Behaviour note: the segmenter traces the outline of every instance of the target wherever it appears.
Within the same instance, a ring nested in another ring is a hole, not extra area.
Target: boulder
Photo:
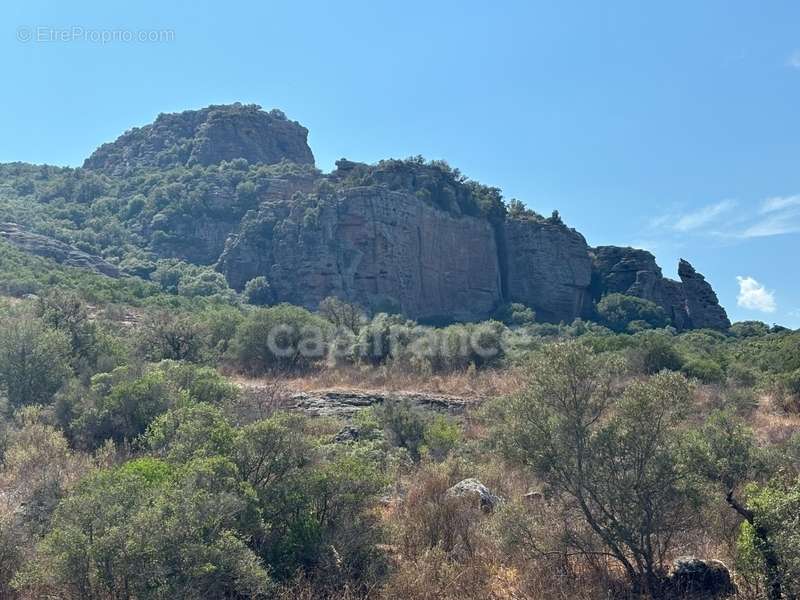
[[[683,557],[676,560],[669,581],[670,589],[681,598],[725,598],[735,593],[736,588],[732,581],[729,570],[722,562],[715,560],[706,560],[693,557]]]
[[[485,512],[493,512],[496,507],[502,502],[501,498],[495,495],[483,484],[478,479],[470,478],[459,482],[447,490],[446,496],[453,498],[474,498],[479,501],[480,508]]]

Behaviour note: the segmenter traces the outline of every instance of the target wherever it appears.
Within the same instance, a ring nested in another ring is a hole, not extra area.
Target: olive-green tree
[[[34,404],[48,404],[69,375],[70,343],[65,333],[46,326],[39,320],[26,315],[20,315],[2,319],[0,323],[0,383],[11,405],[15,407]]]
[[[634,588],[656,596],[662,591],[665,560],[677,536],[691,527],[699,499],[697,478],[682,466],[682,435],[680,431],[685,422],[691,397],[690,385],[681,374],[665,373],[631,383],[621,390],[615,383],[616,366],[587,353],[585,347],[573,342],[549,345],[532,360],[528,368],[528,384],[525,390],[502,402],[496,436],[507,456],[531,468],[549,487],[552,493],[561,498],[579,514],[609,554],[621,564]]]

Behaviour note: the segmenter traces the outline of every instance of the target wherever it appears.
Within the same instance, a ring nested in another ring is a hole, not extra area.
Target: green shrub
[[[613,330],[619,332],[623,331],[632,323],[636,323],[635,328],[640,330],[644,327],[659,328],[666,326],[669,322],[665,311],[653,302],[636,297],[619,294],[610,294],[603,297],[598,303],[596,309],[601,323]]]
[[[273,293],[268,281],[265,276],[258,276],[248,281],[245,286],[244,291],[244,297],[249,304],[260,306],[264,306],[272,304],[273,300]]]
[[[327,340],[331,327],[328,322],[302,308],[286,304],[282,304],[273,307],[256,309],[246,317],[239,327],[233,340],[228,355],[234,367],[243,372],[253,375],[263,374],[272,371],[290,372],[304,369],[324,358],[327,348]]]
[[[723,381],[725,376],[724,372],[721,366],[715,362],[709,359],[693,358],[684,363],[680,370],[688,377],[699,379],[701,382],[709,384],[714,383],[719,383]]]
[[[436,415],[426,424],[423,435],[424,445],[421,451],[437,461],[445,459],[450,452],[457,447],[461,439],[461,430],[457,423],[450,419],[442,415]]]
[[[420,330],[411,323],[400,317],[383,313],[379,313],[369,322],[361,326],[351,351],[353,360],[360,363],[376,365],[404,356],[408,347],[419,334]]]
[[[115,469],[100,471],[81,483],[59,506],[54,516],[52,529],[40,546],[38,555],[16,579],[15,586],[36,596],[38,590],[57,588],[67,597],[78,598],[134,597],[143,599],[174,598],[264,598],[271,583],[263,565],[245,542],[258,531],[254,500],[237,482],[233,465],[221,459],[196,460],[181,468],[173,469],[150,458],[142,458]]]
[[[763,336],[769,333],[770,329],[768,325],[759,321],[741,321],[732,324],[729,330],[732,335],[739,338],[754,337]]]
[[[495,314],[493,318],[509,326],[523,326],[531,324],[535,322],[536,316],[535,311],[529,307],[519,303],[510,303],[500,306]]]
[[[26,314],[0,320],[0,383],[11,405],[15,407],[34,404],[48,404],[69,376],[70,346],[69,338],[64,332],[47,327],[39,320]]]
[[[406,449],[414,460],[419,460],[421,448],[425,441],[426,420],[424,416],[418,409],[414,408],[408,400],[387,400],[377,412],[390,441],[395,445]]]
[[[638,348],[631,350],[631,363],[636,370],[646,374],[654,374],[663,370],[676,371],[680,370],[683,365],[683,359],[675,348],[671,339],[662,335],[646,335],[639,341]]]

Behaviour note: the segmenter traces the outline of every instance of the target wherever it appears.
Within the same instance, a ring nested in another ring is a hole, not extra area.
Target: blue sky
[[[572,2],[370,1],[306,2],[274,0],[257,2],[45,2],[8,0],[0,9],[0,59],[5,83],[0,92],[0,159],[77,166],[96,146],[163,113],[236,100],[280,108],[310,129],[309,140],[321,168],[328,171],[339,157],[368,161],[419,154],[446,159],[474,179],[499,187],[543,214],[558,208],[567,223],[583,232],[590,244],[635,245],[653,250],[666,275],[675,276],[679,257],[686,257],[711,281],[733,320],[754,318],[800,328],[800,280],[797,269],[800,214],[800,2]],[[115,30],[131,36],[169,31],[159,42],[101,40]],[[43,41],[64,34],[64,41]]]

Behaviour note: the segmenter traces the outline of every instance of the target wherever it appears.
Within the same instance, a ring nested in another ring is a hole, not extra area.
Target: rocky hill
[[[594,317],[596,303],[606,294],[619,293],[648,300],[662,307],[677,328],[727,328],[730,324],[709,283],[684,260],[679,267],[680,282],[665,278],[650,252],[607,246],[592,249],[581,234],[565,225],[556,214],[549,218],[505,204],[498,190],[470,180],[444,162],[427,162],[421,159],[387,160],[371,166],[342,159],[333,172],[324,175],[315,169],[306,129],[277,110],[266,112],[254,105],[234,104],[159,116],[153,124],[133,129],[95,151],[80,169],[62,171],[14,164],[0,171],[0,194],[18,194],[19,219],[28,219],[31,205],[41,206],[45,226],[22,222],[33,233],[48,233],[134,273],[147,275],[159,259],[172,258],[215,267],[237,291],[254,277],[265,276],[275,300],[314,308],[326,296],[337,296],[373,311],[394,310],[427,322],[489,318],[502,304],[521,303],[534,309],[539,320],[555,322]]]
[[[125,175],[140,167],[168,168],[179,165],[208,165],[239,158],[255,163],[273,164],[285,160],[301,164],[314,164],[314,157],[307,143],[307,130],[296,122],[289,121],[280,110],[262,111],[258,105],[237,105],[215,106],[174,114],[160,114],[152,124],[130,130],[111,143],[103,144],[84,163],[84,168],[98,170],[111,175]]]

